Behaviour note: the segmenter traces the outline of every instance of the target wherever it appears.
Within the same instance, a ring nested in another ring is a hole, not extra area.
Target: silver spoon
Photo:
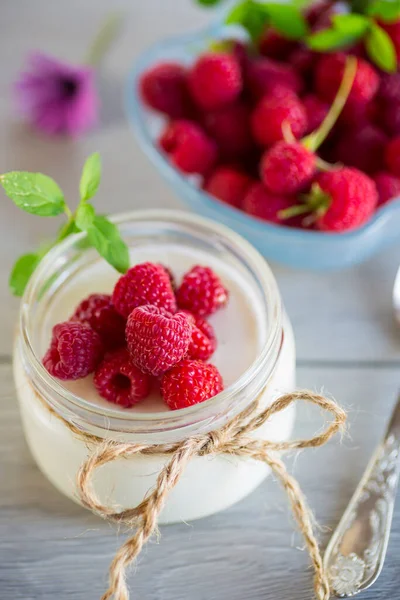
[[[324,565],[330,581],[332,593],[341,598],[345,598],[354,596],[370,587],[377,579],[383,567],[390,533],[395,499],[400,471],[400,397],[399,397],[383,440],[376,449],[358,486],[342,518],[327,547],[324,558]],[[395,280],[393,292],[393,305],[395,318],[400,322],[400,267]]]

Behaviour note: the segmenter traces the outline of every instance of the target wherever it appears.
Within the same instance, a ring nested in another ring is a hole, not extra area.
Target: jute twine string
[[[157,528],[158,517],[170,492],[178,482],[187,464],[193,457],[222,454],[229,454],[256,460],[268,464],[287,494],[294,518],[303,537],[314,569],[314,589],[317,600],[328,600],[330,596],[328,579],[324,571],[322,559],[313,529],[313,517],[298,483],[287,471],[285,465],[275,452],[323,446],[333,435],[344,428],[347,415],[334,401],[308,391],[297,391],[280,397],[261,412],[259,398],[238,415],[219,429],[175,443],[154,445],[121,443],[85,434],[72,424],[62,419],[72,432],[95,447],[77,474],[77,486],[82,504],[103,518],[135,529],[134,535],[128,538],[115,555],[109,569],[109,588],[100,600],[130,600],[126,580],[126,569],[137,558],[145,544]],[[101,503],[93,487],[93,475],[97,469],[120,458],[129,458],[138,455],[166,455],[170,457],[158,476],[155,488],[135,507],[120,511]],[[309,402],[332,414],[334,419],[321,434],[308,439],[279,442],[257,439],[250,435],[277,413],[299,400]]]

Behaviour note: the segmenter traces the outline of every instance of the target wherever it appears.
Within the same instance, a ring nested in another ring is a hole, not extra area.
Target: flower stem
[[[98,66],[114,40],[115,40],[120,30],[122,22],[122,14],[112,13],[106,20],[95,37],[88,51],[84,62],[91,66]]]
[[[326,138],[335,124],[347,100],[353,84],[357,69],[357,58],[351,55],[347,57],[342,80],[335,98],[324,120],[320,126],[315,132],[303,139],[302,144],[308,149],[312,151],[316,151]]]

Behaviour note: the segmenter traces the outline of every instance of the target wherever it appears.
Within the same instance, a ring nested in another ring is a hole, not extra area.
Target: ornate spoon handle
[[[329,577],[332,593],[341,598],[351,597],[368,588],[376,581],[382,569],[387,549],[400,470],[400,398],[399,398],[384,439],[375,452],[341,520],[328,545],[324,559],[324,565]]]

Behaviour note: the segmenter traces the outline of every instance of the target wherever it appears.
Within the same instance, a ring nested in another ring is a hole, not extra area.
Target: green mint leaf
[[[75,222],[77,228],[82,231],[87,231],[90,226],[92,226],[93,222],[95,218],[95,211],[92,205],[85,203],[81,202],[77,209],[76,213]]]
[[[265,2],[264,7],[268,15],[270,25],[286,37],[290,39],[302,39],[308,34],[308,25],[306,20],[298,8],[290,4],[266,3]]]
[[[358,39],[365,35],[370,25],[370,20],[365,16],[358,14],[351,13],[349,14],[337,14],[332,17],[333,28],[339,31],[344,34],[347,34],[352,37]]]
[[[400,15],[400,0],[376,0],[368,5],[367,10],[367,14],[373,17],[377,17],[382,20],[386,22],[392,22],[397,21]]]
[[[93,197],[97,192],[101,178],[101,161],[99,153],[97,152],[89,156],[86,161],[83,168],[79,186],[81,200],[86,201]]]
[[[4,174],[0,176],[0,182],[7,196],[20,208],[28,213],[46,217],[59,215],[64,212],[66,206],[63,194],[56,182],[51,178],[40,173],[35,173],[20,171],[15,171]]]
[[[16,296],[22,296],[28,282],[30,278],[40,261],[40,256],[34,253],[30,253],[21,256],[16,262],[11,272],[9,279],[9,286],[12,293]]]
[[[368,55],[373,62],[381,69],[387,72],[392,73],[396,71],[397,67],[397,60],[395,47],[391,39],[385,30],[384,30],[376,24],[372,24],[365,39],[365,47]]]
[[[93,222],[86,231],[90,242],[105,260],[121,273],[125,273],[129,268],[129,251],[124,241],[122,239],[118,227],[104,216],[99,215],[94,218]]]
[[[244,0],[244,1],[235,6],[228,15],[226,19],[226,24],[237,24],[242,26],[248,33],[252,41],[256,42],[264,31],[269,21],[268,12],[263,4],[254,0]]]
[[[332,27],[320,31],[309,36],[306,40],[307,45],[313,50],[323,52],[338,49],[353,44],[364,36],[370,27],[370,20],[363,15],[351,13],[352,14],[339,14],[332,17]]]
[[[358,37],[350,34],[345,31],[341,31],[336,28],[322,30],[309,36],[305,40],[308,47],[313,50],[318,52],[322,52],[334,50],[350,45],[357,41],[361,36]]]

